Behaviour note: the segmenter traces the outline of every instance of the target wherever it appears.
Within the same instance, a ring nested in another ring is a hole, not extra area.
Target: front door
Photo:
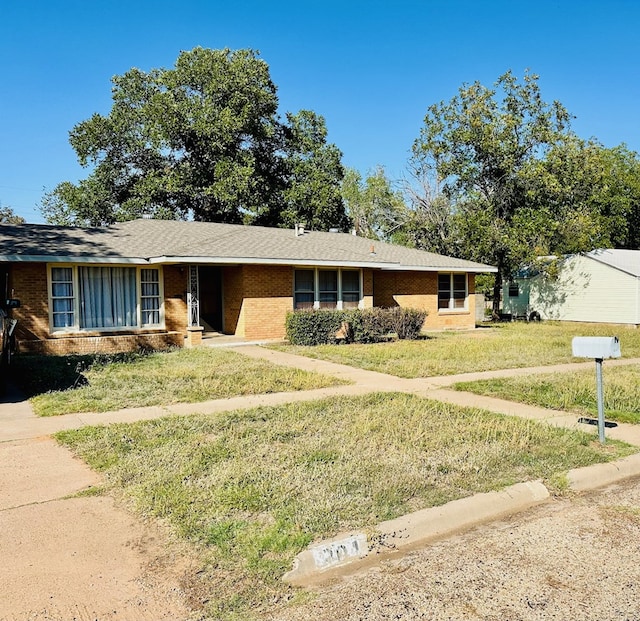
[[[213,331],[222,332],[223,328],[222,299],[222,277],[221,268],[217,266],[199,266],[200,318],[201,325],[208,331]]]

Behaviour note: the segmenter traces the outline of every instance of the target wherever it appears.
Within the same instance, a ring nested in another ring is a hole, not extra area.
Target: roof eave
[[[475,273],[497,273],[497,267],[478,265],[466,266],[447,265],[433,266],[410,265],[383,261],[337,261],[298,259],[289,258],[285,259],[245,257],[205,257],[193,256],[185,257],[163,256],[146,258],[134,257],[103,256],[19,255],[0,255],[0,262],[20,262],[94,264],[125,264],[138,265],[161,264],[198,264],[239,265],[244,264],[313,267],[364,268],[379,269],[385,271],[445,272]]]
[[[28,262],[51,263],[77,263],[100,264],[149,264],[148,260],[143,258],[104,256],[95,257],[91,256],[31,255],[0,255],[0,262]]]
[[[440,266],[426,266],[412,265],[383,261],[348,261],[297,259],[291,258],[282,259],[270,258],[240,257],[200,257],[196,256],[186,257],[160,256],[150,258],[148,263],[155,264],[165,263],[184,264],[205,264],[234,265],[245,264],[289,266],[293,265],[303,267],[336,267],[381,269],[387,271],[407,271],[440,272],[438,271],[477,273],[495,273],[499,270],[492,266],[477,265],[465,266],[446,265]]]

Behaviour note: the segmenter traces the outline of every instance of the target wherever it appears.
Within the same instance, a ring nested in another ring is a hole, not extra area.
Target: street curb
[[[418,547],[423,544],[506,516],[524,511],[548,500],[552,496],[540,480],[513,485],[498,492],[481,493],[436,507],[428,508],[391,520],[382,522],[370,530],[341,534],[331,539],[313,544],[295,557],[292,570],[283,575],[284,581],[296,586],[304,586],[325,581],[338,574],[350,572],[372,561],[372,557],[392,554]],[[570,470],[567,474],[568,487],[573,491],[580,492],[593,490],[640,475],[640,452],[618,460]]]
[[[292,570],[283,576],[283,580],[294,585],[301,586],[329,578],[334,572],[343,570],[347,566],[351,569],[365,563],[371,556],[394,552],[414,547],[434,539],[443,537],[476,525],[528,509],[549,499],[549,491],[539,480],[513,485],[501,491],[484,493],[453,501],[441,506],[424,509],[395,519],[383,522],[369,532],[345,533],[329,540],[314,544],[296,556]]]
[[[595,489],[633,477],[640,475],[640,452],[612,462],[597,464],[571,470],[568,472],[567,477],[570,489],[574,491],[587,491]]]

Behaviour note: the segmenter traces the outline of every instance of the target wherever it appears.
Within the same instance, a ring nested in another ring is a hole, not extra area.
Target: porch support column
[[[190,265],[188,273],[187,294],[187,310],[188,314],[187,327],[187,332],[185,344],[186,347],[194,347],[201,344],[202,340],[202,335],[204,328],[200,326],[199,303],[199,271],[197,265]]]

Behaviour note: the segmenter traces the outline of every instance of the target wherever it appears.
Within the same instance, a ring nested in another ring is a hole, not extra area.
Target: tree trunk
[[[502,288],[503,280],[501,271],[501,267],[499,264],[498,268],[498,272],[495,277],[495,281],[493,287],[492,315],[493,320],[498,320],[500,317],[500,313]]]

